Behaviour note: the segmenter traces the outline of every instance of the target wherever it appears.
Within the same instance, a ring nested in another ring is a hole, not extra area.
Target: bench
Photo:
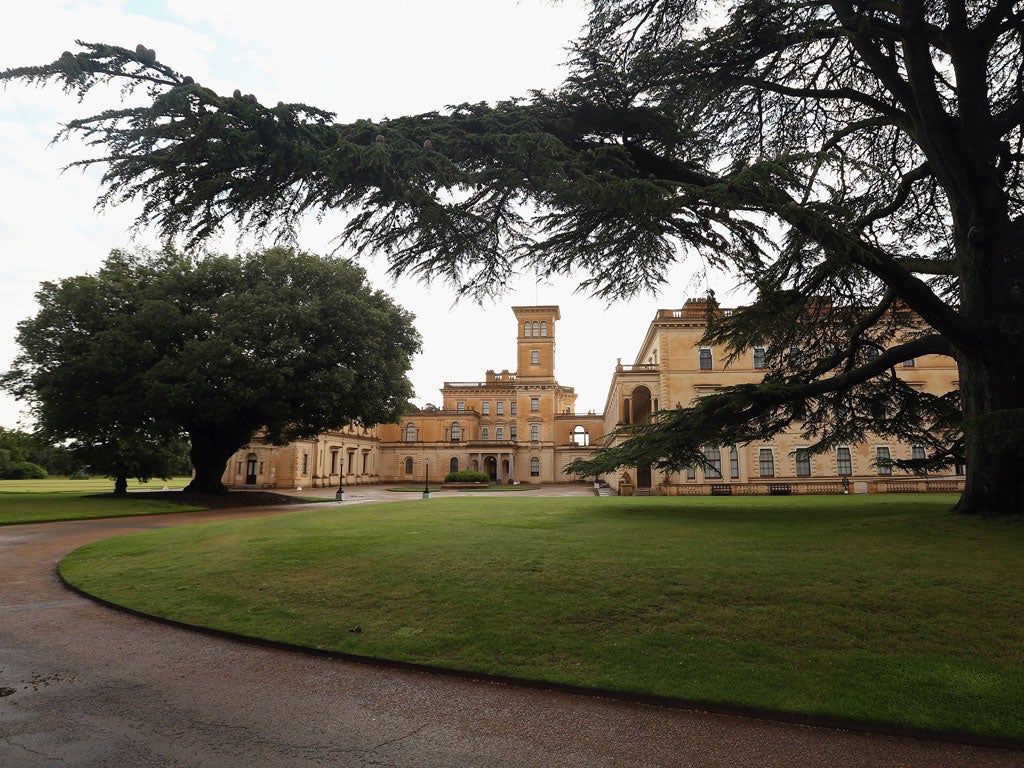
[[[732,496],[732,488],[731,484],[712,484],[710,487],[710,492],[712,496]]]
[[[788,483],[768,483],[769,495],[788,495],[792,494],[792,486]]]

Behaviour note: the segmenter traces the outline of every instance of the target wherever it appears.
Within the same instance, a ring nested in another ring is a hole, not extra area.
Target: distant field
[[[155,531],[100,542],[71,553],[59,566],[66,580],[102,598],[154,615],[250,636],[368,656],[526,679],[934,730],[1024,738],[1024,568],[1024,523],[1021,519],[983,520],[949,515],[953,495],[723,498],[542,498],[512,494],[505,498],[477,497],[355,506]]]
[[[5,492],[47,493],[61,491],[75,491],[89,493],[105,493],[114,491],[114,480],[109,478],[95,477],[85,480],[76,480],[55,476],[40,480],[0,480],[0,493]],[[152,489],[161,489],[166,485],[170,489],[181,489],[190,482],[191,477],[177,477],[166,480],[155,479],[143,484],[134,479],[128,481],[128,490],[145,488]]]
[[[164,500],[147,500],[143,494],[129,494],[127,498],[120,499],[99,497],[94,495],[112,493],[113,482],[107,479],[71,480],[64,478],[49,478],[44,480],[0,480],[0,525],[48,521],[191,511],[202,507],[181,505]],[[175,478],[167,481],[157,480],[147,484],[129,483],[129,490],[142,488],[161,489],[166,485],[172,489],[180,489],[189,482],[189,478]]]

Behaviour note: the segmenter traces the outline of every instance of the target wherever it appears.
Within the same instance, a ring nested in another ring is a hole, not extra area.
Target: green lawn
[[[817,498],[467,498],[352,506],[149,532],[92,544],[71,554],[60,565],[64,578],[87,592],[148,613],[250,636],[377,657],[553,682],[930,729],[1024,738],[1024,568],[1024,521],[961,518],[947,514],[955,497],[930,495]]]
[[[0,525],[78,519],[191,511],[201,507],[183,505],[163,500],[147,500],[141,495],[130,494],[124,499],[103,498],[94,495],[112,492],[114,483],[108,479],[70,480],[63,478],[49,478],[44,480],[0,480]],[[180,489],[188,482],[188,478],[177,478],[166,481],[156,480],[142,486],[136,481],[129,484],[129,489],[146,487],[160,490],[164,485]]]

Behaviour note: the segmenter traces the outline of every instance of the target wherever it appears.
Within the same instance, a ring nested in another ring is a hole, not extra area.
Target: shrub
[[[483,473],[465,470],[449,473],[444,479],[444,483],[485,483],[489,482],[489,477]]]
[[[44,479],[48,476],[46,470],[37,464],[26,461],[15,461],[8,464],[3,474],[3,479]]]

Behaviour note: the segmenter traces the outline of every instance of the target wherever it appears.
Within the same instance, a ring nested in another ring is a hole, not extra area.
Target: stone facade
[[[559,384],[555,375],[557,324],[561,319],[558,306],[514,306],[517,344],[516,370],[487,370],[482,381],[444,382],[441,408],[406,413],[400,422],[367,429],[352,426],[278,448],[254,442],[231,459],[223,481],[230,486],[294,488],[380,483],[440,481],[451,471],[468,469],[485,473],[496,483],[560,483],[581,481],[562,469],[575,459],[587,457],[596,447],[611,442],[618,427],[643,420],[661,409],[685,406],[702,395],[733,384],[757,383],[763,375],[752,349],[725,367],[725,349],[701,346],[708,308],[703,300],[688,300],[680,310],[658,310],[643,340],[634,363],[615,365],[604,413],[575,413],[575,389]],[[921,479],[892,468],[890,475],[876,465],[877,457],[912,458],[914,445],[877,439],[799,461],[797,449],[808,444],[793,430],[764,443],[718,447],[722,476],[698,467],[669,475],[647,467],[632,467],[602,478],[619,493],[706,494],[727,484],[732,493],[766,493],[773,490],[797,493],[841,493],[841,480],[849,479],[851,492],[874,490],[956,490],[962,478]],[[958,386],[956,365],[950,358],[932,355],[903,363],[895,373],[914,386],[939,395]]]
[[[906,443],[879,438],[798,460],[798,449],[809,444],[797,431],[785,431],[770,441],[709,449],[721,464],[720,472],[699,468],[668,474],[646,467],[627,468],[603,480],[623,495],[647,488],[662,494],[708,494],[714,486],[731,486],[715,490],[734,493],[825,493],[842,492],[842,478],[848,479],[851,491],[925,490],[929,484],[891,467],[887,472],[876,464],[877,458],[910,459],[918,448]],[[680,310],[659,310],[651,323],[633,364],[616,364],[605,409],[604,433],[610,435],[622,425],[640,422],[659,409],[684,407],[698,398],[726,386],[760,382],[764,372],[752,348],[726,366],[727,350],[702,344],[709,308],[704,300],[689,299]],[[939,395],[957,387],[957,368],[952,358],[930,355],[905,362],[896,368],[896,375],[914,387]],[[963,478],[934,478],[934,490],[960,490]]]
[[[256,443],[236,454],[229,463],[224,481],[226,485],[257,487],[325,487],[338,485],[343,461],[344,485],[384,482],[415,482],[440,482],[451,470],[472,470],[486,473],[495,483],[551,483],[580,481],[578,477],[566,474],[562,469],[573,460],[589,456],[604,435],[602,414],[575,414],[575,389],[559,384],[555,375],[556,327],[561,315],[557,306],[512,307],[517,327],[517,370],[486,371],[483,381],[445,382],[441,390],[441,408],[405,413],[400,423],[366,429],[352,428],[328,433],[279,448]]]

